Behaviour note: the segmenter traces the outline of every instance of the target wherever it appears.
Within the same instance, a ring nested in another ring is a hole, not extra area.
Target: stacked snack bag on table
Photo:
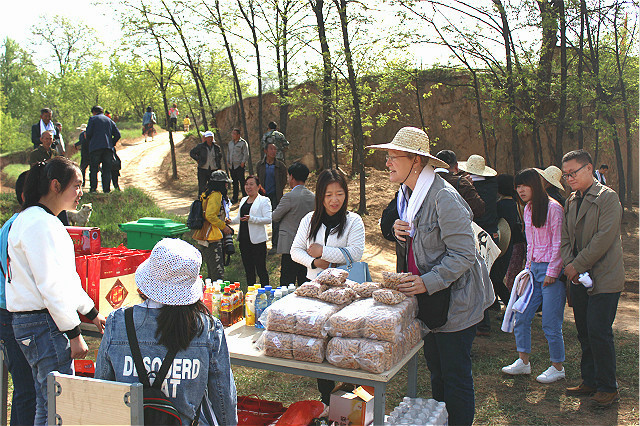
[[[266,328],[258,342],[258,346],[262,348],[267,356],[271,356],[320,363],[324,360],[326,344],[328,339],[325,324],[332,315],[340,310],[341,306],[311,298],[299,296],[295,294],[290,294],[275,302],[264,311],[258,320]]]
[[[393,273],[383,273],[383,282],[380,289],[374,283],[361,291],[372,295],[372,298],[364,298],[356,301],[332,316],[327,324],[328,334],[332,337],[327,346],[326,357],[329,362],[339,367],[361,369],[376,373],[381,373],[389,369],[404,357],[408,351],[418,343],[423,336],[423,325],[417,318],[418,305],[415,297],[408,297],[397,291],[397,285],[404,275]]]
[[[311,282],[306,283],[297,288],[294,294],[290,294],[268,307],[257,319],[265,329],[257,345],[269,356],[321,363],[326,358],[331,363],[340,367],[366,370],[371,372],[380,373],[389,369],[403,357],[423,337],[423,325],[416,318],[418,307],[416,297],[408,297],[397,291],[397,285],[404,275],[392,273],[383,274],[384,280],[383,284],[371,282],[359,283],[347,280],[347,271],[329,267]]]

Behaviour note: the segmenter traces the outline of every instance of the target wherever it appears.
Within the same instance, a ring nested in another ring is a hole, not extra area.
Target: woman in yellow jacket
[[[229,216],[229,201],[227,195],[227,184],[230,182],[225,172],[219,170],[213,172],[207,183],[207,189],[201,194],[200,199],[202,202],[204,217],[204,223],[202,228],[194,232],[193,237],[198,243],[203,259],[207,266],[209,279],[216,280],[224,278],[224,266],[223,235],[232,234],[233,230],[227,225],[230,221]]]

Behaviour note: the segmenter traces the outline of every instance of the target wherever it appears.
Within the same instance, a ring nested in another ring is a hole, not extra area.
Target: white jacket
[[[74,247],[70,236],[58,218],[38,206],[32,206],[20,213],[14,222],[8,236],[8,248],[10,281],[6,285],[7,311],[20,312],[47,309],[60,331],[64,332],[71,330],[80,324],[78,313],[88,314],[94,306],[94,302],[81,287],[80,279],[76,271]]]
[[[533,292],[533,276],[529,269],[524,269],[515,278],[511,293],[510,299],[506,308],[501,329],[502,331],[510,333],[514,330],[516,319],[515,312],[523,313],[527,307]],[[523,290],[522,295],[518,295],[518,290],[521,280],[528,278],[528,280]]]
[[[272,209],[270,200],[267,196],[258,195],[251,206],[249,214],[250,218],[248,222],[248,227],[251,244],[257,244],[267,241],[267,234],[266,225],[272,223]],[[239,205],[238,213],[231,221],[232,224],[240,224],[240,212],[244,203],[248,200],[248,196],[242,198]]]
[[[324,246],[321,258],[331,263],[340,265],[347,264],[339,247],[345,248],[351,256],[353,261],[356,262],[361,261],[365,245],[365,231],[362,219],[359,215],[351,212],[347,212],[347,219],[344,231],[339,238],[337,234],[330,234],[325,245],[324,239],[326,228],[324,224],[321,225],[314,240],[309,242],[309,238],[310,223],[314,212],[309,212],[302,220],[299,226],[290,251],[291,256],[294,261],[307,267],[307,278],[312,280],[323,270],[319,268],[311,269],[311,264],[314,259],[306,251],[311,244],[316,243]]]

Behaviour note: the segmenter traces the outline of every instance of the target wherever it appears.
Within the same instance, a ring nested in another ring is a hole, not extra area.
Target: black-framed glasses
[[[590,163],[586,163],[588,164],[585,164],[581,167],[574,171],[569,173],[564,173],[563,172],[562,177],[564,180],[568,180],[570,178],[575,178],[578,172],[588,165]]]
[[[390,161],[394,161],[398,158],[408,158],[408,156],[395,156],[385,155],[385,160],[387,161],[392,160]]]

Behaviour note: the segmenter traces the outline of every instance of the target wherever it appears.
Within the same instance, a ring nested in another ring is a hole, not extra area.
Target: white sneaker
[[[536,380],[541,383],[545,383],[545,384],[554,382],[565,378],[565,370],[563,366],[562,370],[557,370],[552,364],[548,369],[538,376],[537,376]]]
[[[530,363],[525,365],[522,359],[518,358],[515,362],[508,366],[502,367],[502,371],[507,374],[513,375],[530,374],[531,372],[531,368]]]

